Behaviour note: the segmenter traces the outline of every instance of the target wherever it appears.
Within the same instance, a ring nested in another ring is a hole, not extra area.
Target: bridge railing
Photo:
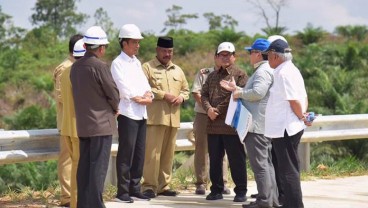
[[[53,160],[58,158],[59,146],[59,132],[55,129],[43,129],[39,130],[15,130],[17,131],[0,130],[0,165],[5,164],[39,161]],[[313,126],[307,128],[302,138],[299,153],[301,161],[301,166],[302,170],[309,170],[310,166],[310,142],[317,142],[356,139],[361,139],[368,138],[368,114],[354,114],[352,115],[342,115],[320,116],[314,121]],[[185,123],[181,123],[178,133],[176,144],[176,151],[181,151],[194,150],[194,139],[192,131],[192,123],[189,122]],[[111,157],[107,180],[114,184],[116,179],[115,172],[115,159],[118,145],[115,137],[111,150]]]

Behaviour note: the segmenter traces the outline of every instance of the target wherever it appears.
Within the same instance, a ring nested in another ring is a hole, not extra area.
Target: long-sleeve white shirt
[[[130,99],[136,96],[143,96],[145,92],[152,90],[145,75],[142,69],[141,63],[134,55],[132,58],[127,55],[122,51],[120,55],[114,59],[111,66],[111,70],[112,76],[119,90],[120,95],[119,110],[120,114],[128,117],[134,120],[138,120],[147,119],[147,113],[146,106],[137,103]]]

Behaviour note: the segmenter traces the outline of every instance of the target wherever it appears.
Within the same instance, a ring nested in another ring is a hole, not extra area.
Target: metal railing
[[[59,144],[59,132],[55,129],[42,129],[40,130],[32,130],[0,131],[0,165],[5,164],[39,161],[53,160],[58,158]],[[301,161],[301,166],[302,170],[309,170],[310,162],[310,142],[316,142],[340,140],[359,139],[368,138],[368,114],[354,114],[352,115],[344,115],[320,116],[314,121],[313,126],[307,128],[302,138],[299,153]],[[194,140],[192,132],[192,123],[181,123],[178,133],[176,144],[176,151],[181,151],[194,150]],[[114,184],[115,180],[115,158],[118,144],[115,137],[111,150],[112,152],[107,180]]]

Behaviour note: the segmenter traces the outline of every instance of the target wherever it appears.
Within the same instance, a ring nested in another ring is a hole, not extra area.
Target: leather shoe
[[[126,203],[133,203],[134,201],[128,194],[124,194],[124,195],[118,197],[118,195],[114,200],[115,202]]]
[[[257,198],[258,197],[258,193],[256,194],[251,194],[250,197],[253,198]]]
[[[234,200],[232,201],[237,202],[245,202],[247,199],[248,198],[244,195],[237,194],[234,198]]]
[[[164,192],[158,193],[158,195],[169,196],[175,196],[179,193],[174,190],[169,189],[167,190],[162,191]]]
[[[230,189],[225,186],[224,187],[224,188],[222,192],[222,194],[226,195],[230,195],[231,193]]]
[[[215,193],[211,192],[208,196],[207,194],[206,200],[216,200],[223,199],[223,195],[220,193]]]
[[[151,199],[140,192],[135,192],[137,193],[130,194],[130,198],[131,197],[135,198],[135,200],[140,201],[148,201]]]
[[[70,203],[68,201],[67,203],[61,204],[60,203],[59,207],[69,208],[70,207]]]
[[[148,189],[144,191],[143,192],[142,194],[147,197],[150,198],[155,198],[156,196],[155,192],[151,189]]]
[[[195,194],[200,195],[204,195],[206,190],[205,191],[205,187],[202,183],[201,185],[198,185],[195,191]]]
[[[268,208],[268,206],[261,206],[257,203],[256,202],[252,202],[249,204],[243,204],[242,207],[245,208]]]

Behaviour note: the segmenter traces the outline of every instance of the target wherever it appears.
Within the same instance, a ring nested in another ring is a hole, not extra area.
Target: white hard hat
[[[86,51],[86,48],[85,50],[83,39],[81,39],[77,41],[74,46],[73,51],[73,56],[76,57],[80,57],[84,56],[84,55]]]
[[[92,26],[85,32],[84,37],[83,39],[84,43],[94,45],[104,45],[109,44],[106,33],[105,32],[100,26]]]
[[[271,35],[273,36],[269,36],[267,40],[271,43],[275,41],[276,40],[280,39],[286,42],[287,43],[288,43],[286,39],[282,36],[278,35]]]
[[[227,51],[231,53],[235,52],[235,48],[233,44],[229,42],[224,42],[222,43],[218,46],[217,53],[218,54],[223,51]]]
[[[138,39],[143,39],[142,35],[141,34],[140,29],[134,24],[126,24],[122,26],[119,32],[119,38],[123,38]]]

